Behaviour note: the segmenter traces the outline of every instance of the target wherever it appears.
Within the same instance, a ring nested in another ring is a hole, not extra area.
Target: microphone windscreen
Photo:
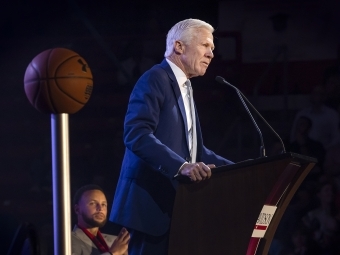
[[[215,80],[220,83],[224,83],[224,78],[223,78],[220,76],[216,76]]]

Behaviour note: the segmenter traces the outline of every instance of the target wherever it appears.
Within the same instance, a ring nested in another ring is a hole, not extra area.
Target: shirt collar
[[[168,59],[166,57],[166,60],[170,66],[172,70],[173,71],[177,81],[180,87],[184,86],[184,84],[188,78],[186,76],[184,72],[175,64]]]

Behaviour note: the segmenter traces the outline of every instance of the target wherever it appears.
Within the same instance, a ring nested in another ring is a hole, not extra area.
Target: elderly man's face
[[[102,191],[98,190],[91,190],[84,192],[79,202],[75,207],[75,211],[78,216],[78,224],[82,226],[87,228],[96,227],[103,227],[107,220],[107,203],[106,198]]]
[[[208,29],[200,28],[194,36],[192,41],[187,45],[183,45],[183,51],[180,58],[184,68],[184,72],[185,72],[188,78],[204,75],[211,61],[214,56],[213,53],[214,48],[213,37],[212,33],[207,30]]]

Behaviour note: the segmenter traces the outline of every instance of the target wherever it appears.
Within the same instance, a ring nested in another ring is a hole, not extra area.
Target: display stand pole
[[[52,167],[53,195],[53,208],[54,230],[54,255],[71,255],[71,228],[70,205],[70,175],[69,152],[69,132],[68,114],[63,113],[61,114],[51,114],[51,125],[52,147]]]

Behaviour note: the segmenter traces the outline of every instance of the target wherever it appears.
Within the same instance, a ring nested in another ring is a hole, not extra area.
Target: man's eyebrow
[[[101,202],[99,200],[95,199],[91,199],[88,201],[92,201]],[[107,203],[107,201],[101,201],[102,204],[102,202]]]
[[[209,44],[213,49],[215,49],[215,45],[212,39],[208,38],[204,43],[203,41],[203,45],[205,45]]]

